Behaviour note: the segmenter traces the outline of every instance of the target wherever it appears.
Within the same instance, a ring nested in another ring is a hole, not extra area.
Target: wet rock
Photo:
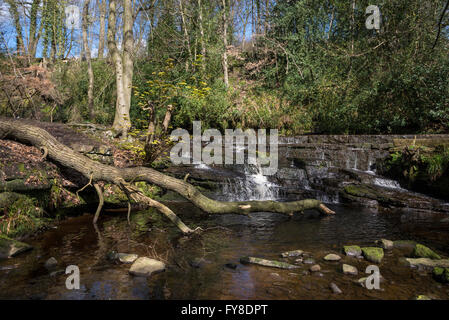
[[[21,253],[28,251],[32,249],[32,246],[29,245],[25,243],[11,239],[5,236],[0,234],[0,259],[5,259],[17,256]]]
[[[449,223],[449,218],[445,218],[440,221],[442,223]]]
[[[58,271],[54,271],[50,273],[50,277],[55,277],[60,275],[65,274],[65,270],[56,270]]]
[[[326,261],[340,261],[341,259],[342,258],[338,255],[334,254],[329,254],[324,257],[325,262]]]
[[[271,273],[270,275],[276,278],[279,278],[281,276],[277,273]]]
[[[376,241],[377,244],[381,246],[384,250],[392,250],[394,246],[394,242],[390,240],[385,239],[381,239],[381,240]]]
[[[291,251],[288,251],[281,254],[281,255],[283,258],[292,257],[296,257],[300,256],[305,252],[302,250],[295,250]]]
[[[111,251],[107,253],[106,257],[107,259],[112,261],[117,260],[118,256],[118,253],[114,251]]]
[[[412,256],[418,258],[427,258],[436,260],[440,260],[442,258],[441,257],[429,248],[425,246],[420,244],[416,244]]]
[[[342,266],[342,270],[344,274],[349,275],[357,275],[358,273],[358,271],[356,267],[347,264],[343,264]]]
[[[360,247],[355,245],[352,245],[348,246],[344,246],[343,249],[346,255],[349,256],[354,256],[356,257],[361,255],[362,253],[362,251]]]
[[[56,268],[58,264],[57,260],[53,257],[50,258],[46,261],[44,265],[47,270],[52,270]]]
[[[302,264],[304,260],[303,258],[299,258],[295,260],[295,263],[300,264]]]
[[[321,269],[320,265],[317,264],[312,266],[308,269],[312,272],[317,272],[321,271]]]
[[[449,283],[449,268],[447,268],[435,267],[433,270],[433,275],[436,280],[442,283]]]
[[[118,253],[117,255],[117,259],[122,263],[128,264],[132,263],[139,258],[137,254],[130,254],[122,253]]]
[[[315,260],[312,258],[308,258],[304,260],[303,263],[306,264],[315,264]]]
[[[276,261],[263,259],[254,257],[242,257],[239,261],[243,264],[255,264],[263,266],[270,267],[285,269],[294,269],[299,268],[298,266],[283,262]]]
[[[375,263],[380,264],[384,256],[384,252],[382,248],[372,247],[363,247],[365,248],[361,248],[364,256],[368,261]]]
[[[406,265],[412,267],[418,267],[420,266],[428,268],[433,268],[437,267],[444,268],[449,268],[449,259],[433,260],[434,259],[424,258],[405,258],[403,259],[399,259]]]
[[[230,269],[234,269],[234,271],[237,267],[237,264],[233,263],[226,263],[225,266],[226,267]]]
[[[129,272],[131,275],[142,277],[149,277],[153,274],[164,271],[165,269],[165,265],[163,262],[145,257],[140,257],[132,264],[130,269]]]
[[[342,292],[340,288],[334,283],[331,283],[330,286],[330,288],[334,294],[341,294]]]

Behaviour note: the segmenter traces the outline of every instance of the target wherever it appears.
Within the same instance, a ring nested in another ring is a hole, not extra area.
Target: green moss
[[[365,247],[360,249],[362,250],[364,256],[367,260],[372,262],[380,264],[384,256],[384,252],[382,248],[372,247]]]
[[[417,258],[428,258],[438,260],[442,259],[441,258],[441,257],[429,248],[425,246],[420,244],[416,244],[415,248],[413,252],[413,256]]]
[[[18,255],[18,254],[29,250],[33,248],[29,245],[25,243],[17,241],[8,237],[4,235],[0,234],[0,259],[4,259]]]
[[[449,268],[447,268],[435,267],[433,270],[433,275],[436,280],[443,283],[449,283]]]
[[[349,256],[360,256],[362,253],[362,251],[360,247],[355,245],[352,245],[348,246],[344,246],[343,249],[344,253]]]

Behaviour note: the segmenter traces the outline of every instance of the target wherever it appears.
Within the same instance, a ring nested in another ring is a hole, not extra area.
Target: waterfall
[[[373,180],[373,184],[379,186],[392,189],[402,189],[400,185],[397,181],[392,180],[383,178],[376,178]]]
[[[264,200],[275,200],[280,198],[280,186],[274,183],[270,182],[266,176],[262,174],[261,166],[249,165],[245,165],[244,170],[245,174],[245,178],[239,178],[227,179],[227,182],[223,184],[222,191],[222,195],[226,200],[233,201]]]

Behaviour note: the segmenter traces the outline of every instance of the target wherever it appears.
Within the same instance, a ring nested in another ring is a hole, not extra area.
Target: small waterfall
[[[233,201],[264,200],[275,200],[280,198],[280,189],[281,187],[269,181],[267,177],[263,175],[260,166],[249,165],[245,165],[245,178],[241,178],[227,179],[227,182],[223,185],[222,192],[222,196],[226,198],[226,200]]]
[[[392,189],[402,189],[399,183],[396,181],[384,178],[377,178],[377,177],[373,180],[373,184],[379,186]]]

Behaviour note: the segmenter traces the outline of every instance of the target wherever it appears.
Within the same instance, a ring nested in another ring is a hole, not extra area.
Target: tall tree
[[[15,0],[6,0],[9,6],[9,11],[13,19],[14,24],[16,32],[16,49],[19,54],[24,54],[25,52],[23,37],[22,32],[22,26],[20,21],[20,17],[17,5]]]
[[[98,59],[102,59],[104,54],[105,40],[105,29],[106,11],[107,7],[106,6],[106,0],[99,0],[100,2],[99,6],[100,10],[100,23],[99,36],[98,55]]]
[[[122,135],[125,139],[131,126],[130,113],[132,85],[133,71],[134,62],[133,57],[134,38],[133,35],[133,10],[131,1],[124,1],[123,6],[122,42],[122,53],[118,49],[116,36],[117,14],[117,0],[109,0],[108,37],[108,46],[109,52],[115,67],[116,83],[116,107],[113,128],[118,135]]]
[[[222,62],[223,66],[224,82],[226,87],[229,87],[228,57],[227,53],[228,43],[228,18],[226,0],[222,0],[222,6],[223,28],[223,33],[222,37],[223,41],[223,49]]]
[[[90,113],[90,117],[93,122],[95,117],[94,110],[93,96],[94,82],[94,75],[92,67],[91,57],[91,53],[89,45],[88,36],[88,31],[90,22],[89,21],[89,10],[90,0],[85,0],[83,5],[82,22],[82,33],[85,56],[88,66],[88,75],[89,79],[88,92],[88,108]]]

